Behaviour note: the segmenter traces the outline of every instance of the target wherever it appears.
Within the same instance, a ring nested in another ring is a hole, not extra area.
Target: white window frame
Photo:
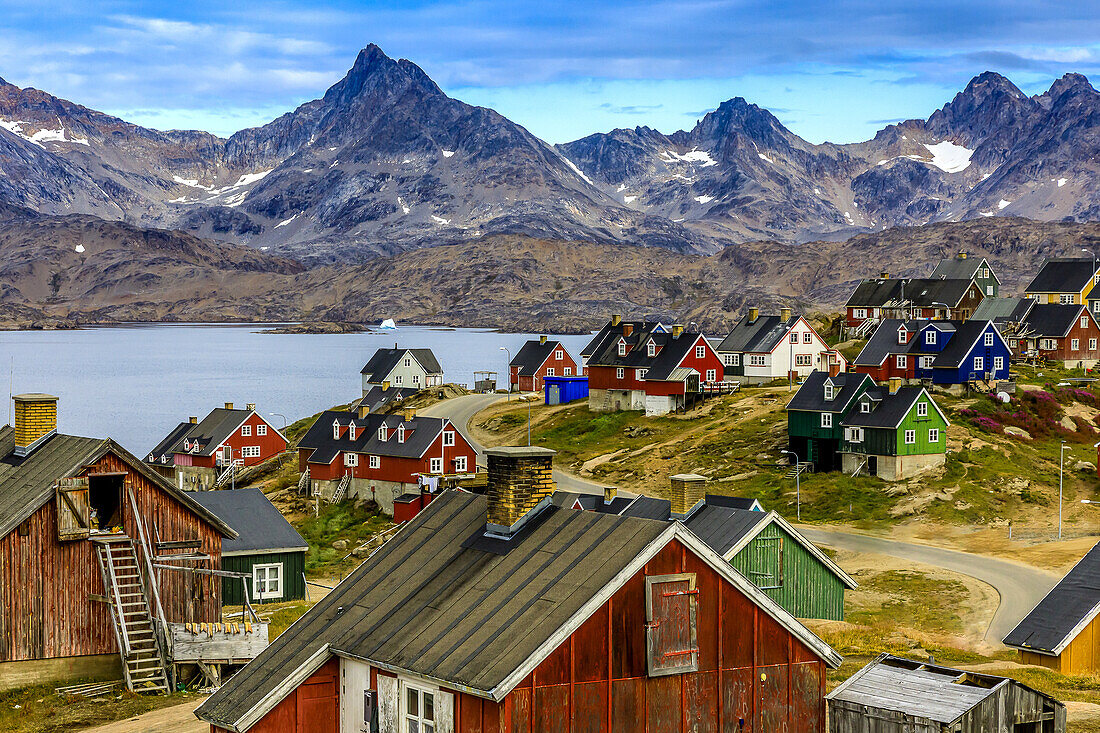
[[[696,359],[702,359],[706,357],[706,345],[697,345],[695,349],[695,355]]]
[[[1080,327],[1084,329],[1088,329],[1088,316],[1086,315],[1087,316],[1082,316],[1080,319]]]
[[[380,456],[376,455],[370,455],[368,458],[368,465],[370,469],[380,469]]]
[[[973,368],[975,372],[980,372],[984,371],[984,357],[974,357]]]
[[[854,308],[853,311],[853,319],[867,319],[867,308]]]
[[[252,569],[253,579],[253,600],[274,600],[283,598],[283,563],[255,564]],[[268,590],[269,583],[274,583],[276,589]],[[269,571],[275,571],[272,578]]]
[[[625,369],[621,367],[616,368],[616,379],[621,380],[625,378]]]
[[[860,412],[866,414],[871,412],[871,405],[869,401],[865,401],[860,403]]]
[[[241,426],[240,433],[241,437],[252,437],[252,426],[246,424]]]
[[[1077,338],[1073,338],[1071,341],[1071,351],[1075,351],[1079,350],[1080,340]]]
[[[397,433],[397,442],[402,445],[405,441],[406,430],[403,423],[398,425],[396,433]]]
[[[410,733],[413,729],[409,723],[415,723],[417,733],[434,733],[437,729],[437,724],[435,712],[437,706],[435,699],[438,695],[438,690],[402,681],[399,687],[400,691],[400,733]],[[418,703],[418,716],[409,712],[408,697],[410,692],[416,692]],[[432,703],[433,713],[431,719],[424,718],[425,696],[432,696]]]
[[[916,443],[916,430],[905,430],[904,435],[904,444],[908,445],[912,445]]]
[[[625,341],[620,340],[618,344],[618,356],[625,356],[627,350]]]
[[[455,432],[450,430],[444,430],[443,433],[443,447],[453,447],[456,442],[455,436]]]
[[[1089,350],[1094,352],[1097,348],[1097,338],[1090,338],[1088,344],[1089,342]]]
[[[928,443],[939,443],[939,428],[930,428],[928,431]]]
[[[766,356],[762,354],[749,354],[749,366],[766,366]]]
[[[404,367],[406,368],[410,368],[411,366],[411,359],[407,357],[404,360]]]
[[[705,382],[715,382],[717,378],[717,374],[716,370],[712,369],[708,369],[705,373]]]
[[[403,379],[402,375],[395,375],[394,378],[394,385],[402,385],[402,381]]]
[[[1093,312],[1098,313],[1100,313],[1100,298],[1099,298],[1093,301]]]
[[[241,458],[259,458],[261,455],[261,451],[259,446],[243,446],[241,450]]]
[[[831,384],[825,384],[824,387],[824,398],[826,401],[830,401],[834,399],[834,386]]]
[[[463,473],[467,472],[468,468],[468,460],[467,456],[458,456],[454,459],[455,465],[455,469],[457,473]]]
[[[379,441],[384,442],[388,441],[388,432],[387,428],[384,424],[379,427],[378,432],[378,437]]]
[[[351,452],[344,452],[344,465],[348,467],[358,467],[358,454]]]
[[[928,403],[925,401],[920,401],[917,405],[917,417],[928,417]]]
[[[993,291],[994,289],[992,285],[987,285],[986,288],[986,296],[993,296]]]
[[[932,368],[934,361],[935,357],[926,355],[920,356],[920,362],[919,364],[922,369],[927,369]]]
[[[338,439],[340,431],[340,425],[338,420],[334,420],[333,427],[333,439]]]
[[[789,343],[794,344],[799,344],[798,333],[793,331],[789,335]]]
[[[1073,304],[1074,300],[1074,295],[1070,294],[1059,294],[1059,304]]]
[[[994,345],[994,334],[988,331],[984,336],[984,345],[988,347]]]
[[[933,328],[926,331],[925,341],[926,345],[937,345],[937,331]]]
[[[564,367],[563,368],[563,376],[567,377],[572,376],[572,368],[568,366]]]
[[[356,431],[357,427],[354,421],[350,421],[348,428],[348,439],[353,442],[356,438]]]
[[[820,420],[820,427],[825,428],[830,428],[833,426],[832,419],[832,414],[828,412],[822,412]]]
[[[260,424],[256,426],[256,434],[259,438],[267,435],[267,424]]]
[[[635,370],[635,378],[640,381],[645,380],[646,376],[648,370],[646,369],[640,368]]]
[[[907,343],[908,331],[903,327],[898,329],[898,343],[903,344]]]
[[[563,358],[563,351],[559,349],[560,350],[555,350],[554,355],[554,359],[557,360],[562,360]]]
[[[650,340],[647,345],[647,357],[654,357],[656,354],[656,345],[654,341]]]
[[[812,366],[812,354],[795,354],[795,366]]]
[[[896,368],[903,369],[907,368],[907,355],[896,355]]]
[[[429,465],[429,473],[434,474],[443,474],[443,457],[431,457]]]
[[[1004,365],[1004,358],[999,356],[993,358],[993,367],[994,371],[999,371],[1003,369]]]
[[[546,371],[545,376],[549,377],[553,377],[556,376],[555,373],[555,369],[553,368],[547,368]]]

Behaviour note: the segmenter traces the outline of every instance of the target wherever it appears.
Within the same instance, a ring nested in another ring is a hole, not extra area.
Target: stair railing
[[[171,634],[163,608],[155,571],[144,528],[144,520],[139,510],[132,486],[126,486],[135,522],[137,528],[146,571],[155,606],[156,616],[155,615],[157,638],[162,641],[157,645],[166,673],[166,682],[172,682],[167,680],[168,660],[172,658],[173,654]],[[139,568],[139,578],[141,573]]]

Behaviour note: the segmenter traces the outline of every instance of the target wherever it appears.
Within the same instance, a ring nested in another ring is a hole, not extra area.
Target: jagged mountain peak
[[[929,117],[926,126],[929,131],[938,136],[952,139],[974,149],[990,135],[1016,127],[1019,121],[1036,111],[1037,103],[1021,91],[1010,80],[995,72],[987,71],[975,77],[947,104]]]
[[[405,59],[395,60],[388,56],[375,44],[370,44],[359,53],[353,65],[344,78],[329,89],[324,96],[324,101],[331,105],[349,104],[362,97],[392,97],[412,89],[429,96],[444,94],[419,66]]]
[[[735,97],[721,103],[716,110],[705,115],[690,133],[691,139],[720,142],[736,139],[740,135],[744,135],[769,147],[787,144],[787,137],[791,135],[777,118],[769,111],[749,102],[742,97]]]
[[[1067,73],[1054,82],[1047,93],[1054,101],[1067,94],[1088,93],[1096,93],[1094,89],[1085,75],[1077,73]]]

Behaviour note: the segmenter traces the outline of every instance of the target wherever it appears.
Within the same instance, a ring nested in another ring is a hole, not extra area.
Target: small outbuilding
[[[1012,733],[1063,733],[1066,729],[1066,708],[1060,701],[1013,679],[949,668],[884,654],[826,695],[830,733],[982,733],[989,731]]]
[[[242,605],[246,588],[250,602],[279,602],[306,598],[304,571],[308,544],[264,494],[255,487],[234,490],[193,492],[187,495],[239,533],[236,538],[222,540],[222,571],[247,574],[250,578],[228,577],[222,577],[222,605]]]
[[[561,377],[553,376],[542,377],[546,405],[555,405],[567,403],[582,399],[588,400],[588,376],[565,376]]]

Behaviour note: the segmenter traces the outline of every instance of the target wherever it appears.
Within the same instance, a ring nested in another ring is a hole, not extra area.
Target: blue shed
[[[545,399],[545,405],[557,405],[588,398],[589,391],[588,376],[547,376],[543,378]]]

